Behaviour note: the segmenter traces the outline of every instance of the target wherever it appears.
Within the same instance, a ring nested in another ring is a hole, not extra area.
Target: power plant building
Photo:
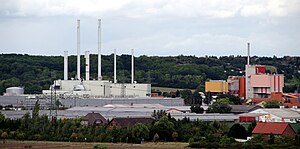
[[[270,97],[272,92],[283,92],[284,82],[284,75],[282,74],[267,74],[266,67],[267,66],[261,65],[250,65],[250,45],[248,42],[248,54],[247,63],[245,66],[245,76],[229,76],[227,80],[229,87],[229,93],[236,95],[244,99],[259,98],[268,98]]]
[[[134,58],[133,51],[132,49],[131,72],[131,83],[117,83],[117,77],[116,50],[114,50],[114,82],[107,80],[102,80],[101,69],[101,34],[100,36],[101,30],[101,20],[98,20],[99,23],[98,28],[98,80],[90,80],[90,55],[89,51],[86,51],[84,56],[85,60],[85,79],[80,78],[80,22],[78,19],[77,24],[77,74],[74,79],[69,80],[68,73],[68,53],[66,50],[64,53],[64,80],[55,80],[52,86],[51,85],[49,90],[44,90],[42,91],[44,95],[51,95],[54,93],[60,97],[66,98],[71,96],[75,97],[84,98],[108,98],[112,97],[121,98],[149,97],[151,96],[151,84],[138,84],[134,79]]]
[[[271,93],[278,92],[283,92],[284,82],[284,75],[282,74],[268,74],[266,70],[266,66],[262,65],[250,65],[250,45],[248,42],[248,54],[247,63],[245,66],[245,76],[228,76],[227,81],[228,82],[221,80],[212,80],[208,82],[205,82],[205,92],[222,93],[228,93],[239,97],[243,99],[260,98],[269,98],[271,95]]]

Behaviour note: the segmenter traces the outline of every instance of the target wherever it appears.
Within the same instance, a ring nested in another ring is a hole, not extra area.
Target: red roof
[[[259,124],[258,122],[256,126],[252,132],[254,134],[271,134],[271,133],[275,135],[282,135],[287,127],[289,126],[289,123],[281,122],[260,122]]]
[[[283,103],[284,102],[284,98],[277,99],[271,98],[251,98],[251,102],[257,104],[263,101],[267,102],[273,100],[277,100],[279,102]]]

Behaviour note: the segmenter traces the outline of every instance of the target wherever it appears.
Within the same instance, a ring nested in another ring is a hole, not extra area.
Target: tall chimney
[[[101,19],[98,19],[98,80],[102,80],[101,67]]]
[[[89,79],[90,74],[89,73],[90,69],[89,71],[90,65],[90,58],[89,51],[86,51],[85,54],[86,64],[85,65],[86,69],[85,67],[86,71],[86,80],[90,80]]]
[[[134,82],[134,49],[132,49],[132,61],[131,66],[132,64],[131,69],[131,84],[135,83]]]
[[[117,74],[116,70],[117,69],[116,66],[117,68],[116,60],[116,49],[114,49],[114,83],[117,83],[116,74],[117,76],[116,72]]]
[[[68,80],[68,51],[64,51],[64,80]]]
[[[247,65],[250,65],[250,43],[247,43],[248,49],[247,63]]]
[[[247,43],[247,49],[248,47],[247,54],[247,63],[245,67],[245,87],[246,85],[245,90],[245,99],[251,98],[250,97],[251,88],[250,90],[249,76],[252,74],[249,72],[250,64],[250,43]]]
[[[81,80],[80,73],[80,21],[78,18],[77,23],[77,79],[80,80]]]

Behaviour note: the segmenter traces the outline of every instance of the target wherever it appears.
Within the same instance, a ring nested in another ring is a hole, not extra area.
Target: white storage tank
[[[6,94],[4,95],[11,96],[15,96],[24,94],[24,88],[20,87],[10,87],[6,89]]]

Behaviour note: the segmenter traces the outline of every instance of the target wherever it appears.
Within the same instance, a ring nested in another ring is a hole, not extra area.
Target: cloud
[[[279,0],[203,0],[116,0],[112,1],[98,0],[0,0],[0,46],[1,52],[9,53],[11,51],[22,53],[54,55],[62,54],[65,49],[75,53],[76,45],[76,19],[81,18],[81,46],[82,50],[90,50],[92,54],[97,48],[97,17],[103,19],[102,26],[102,36],[103,50],[104,54],[110,54],[115,48],[120,53],[130,53],[130,49],[135,48],[137,55],[177,55],[181,54],[190,55],[243,55],[245,46],[247,42],[251,42],[253,46],[253,53],[260,55],[300,55],[299,50],[300,44],[297,40],[300,36],[298,28],[300,24],[299,17],[299,5],[300,1],[296,0],[283,1]]]
[[[254,3],[245,4],[241,9],[241,15],[244,16],[256,16],[265,15],[279,17],[286,16],[290,14],[294,14],[295,12],[299,12],[300,7],[300,1],[294,0],[289,1],[279,0],[270,0],[266,1],[257,1]]]
[[[300,2],[297,0],[291,0],[287,1],[283,0],[230,0],[226,1],[222,0],[148,0],[115,0],[111,1],[103,0],[7,0],[0,0],[1,4],[0,9],[0,15],[3,16],[74,16],[84,16],[97,17],[107,15],[118,15],[133,18],[137,18],[153,16],[166,17],[200,17],[223,18],[232,17],[236,15],[247,16],[258,16],[262,15],[275,16],[284,16],[298,12],[300,8],[298,7]]]

